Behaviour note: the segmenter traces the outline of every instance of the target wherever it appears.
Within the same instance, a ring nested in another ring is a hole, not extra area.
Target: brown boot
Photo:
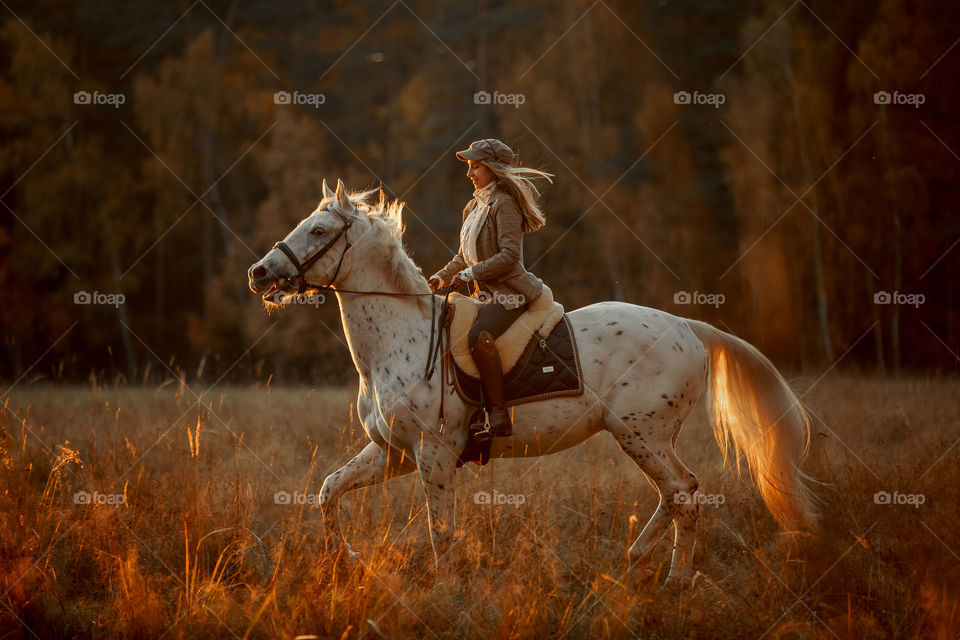
[[[505,403],[503,374],[499,354],[492,335],[488,332],[484,331],[479,334],[472,353],[480,375],[480,380],[486,403],[492,436],[509,436],[512,432],[512,426],[510,416]]]

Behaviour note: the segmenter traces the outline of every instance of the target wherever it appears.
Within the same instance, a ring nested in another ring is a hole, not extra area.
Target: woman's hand
[[[431,292],[434,292],[441,287],[442,283],[439,278],[435,276],[428,279],[428,286]]]

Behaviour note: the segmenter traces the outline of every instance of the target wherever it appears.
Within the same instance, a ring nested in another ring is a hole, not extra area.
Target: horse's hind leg
[[[698,507],[695,496],[698,484],[695,476],[678,458],[673,446],[679,425],[670,433],[666,424],[654,430],[637,428],[614,419],[618,424],[611,426],[611,431],[623,451],[635,461],[659,494],[660,500],[656,510],[630,548],[629,559],[631,567],[645,563],[670,523],[674,523],[675,533],[674,546],[668,581],[678,578],[688,578],[692,572],[692,559]]]

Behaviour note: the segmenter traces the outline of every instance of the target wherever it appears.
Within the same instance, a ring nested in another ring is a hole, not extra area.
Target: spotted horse
[[[685,419],[704,392],[715,437],[727,465],[744,457],[767,508],[785,530],[812,527],[816,518],[809,478],[799,469],[809,444],[810,419],[802,404],[770,361],[751,345],[706,323],[625,302],[605,301],[574,310],[566,314],[578,344],[584,392],[514,406],[512,437],[492,440],[491,458],[544,456],[579,444],[600,431],[608,431],[659,492],[659,504],[626,553],[630,569],[647,565],[658,540],[673,526],[673,548],[667,582],[690,580],[698,512],[697,479],[678,457],[674,445]],[[323,181],[323,198],[317,208],[248,271],[250,289],[269,302],[314,288],[335,293],[349,350],[359,375],[358,416],[370,441],[354,458],[326,478],[319,495],[328,551],[352,553],[338,524],[338,504],[345,493],[416,471],[425,491],[430,532],[436,566],[444,569],[456,527],[454,482],[459,454],[465,448],[472,409],[439,375],[428,376],[442,297],[430,292],[425,277],[403,248],[402,204],[374,191],[348,192],[340,180],[334,193]],[[438,420],[443,403],[445,424]]]

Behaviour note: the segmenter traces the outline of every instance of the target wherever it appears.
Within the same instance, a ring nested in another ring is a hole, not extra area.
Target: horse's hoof
[[[668,576],[660,587],[661,590],[673,593],[678,593],[681,591],[686,590],[692,587],[695,579],[695,577],[686,576],[682,577]]]
[[[651,592],[657,589],[658,573],[647,567],[637,567],[636,565],[629,567],[625,576],[634,590]]]
[[[322,543],[321,551],[324,556],[335,558],[341,558],[353,561],[358,560],[359,553],[352,550],[349,544],[338,540],[331,536]]]

